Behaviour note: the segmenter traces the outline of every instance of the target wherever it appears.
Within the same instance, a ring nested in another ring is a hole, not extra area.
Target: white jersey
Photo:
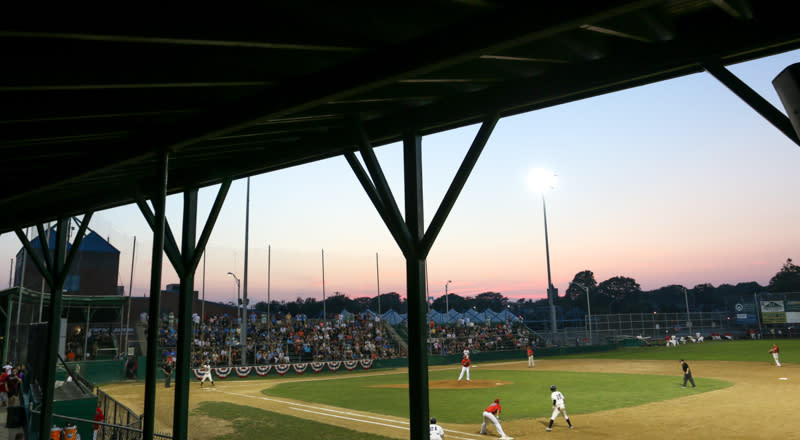
[[[444,436],[444,431],[442,427],[436,424],[431,424],[430,427],[430,438],[431,440],[436,439],[442,439]]]
[[[463,352],[463,357],[467,358],[468,360],[470,352],[468,349],[464,349]]]
[[[558,408],[564,408],[565,406],[565,398],[563,394],[559,391],[553,391],[551,394],[551,401],[553,401],[555,406]]]

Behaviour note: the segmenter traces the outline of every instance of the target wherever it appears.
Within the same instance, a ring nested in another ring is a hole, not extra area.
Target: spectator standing
[[[97,422],[103,422],[105,418],[104,419],[104,414],[101,408],[101,402],[98,398],[94,420]],[[93,433],[93,440],[97,440],[99,436],[100,426],[99,424],[95,423]]]
[[[9,375],[4,369],[1,375],[0,373],[0,402],[2,402],[2,406],[7,406],[8,401],[8,397],[7,380]]]

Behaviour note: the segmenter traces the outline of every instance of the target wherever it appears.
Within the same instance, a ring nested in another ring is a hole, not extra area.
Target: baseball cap
[[[499,398],[497,398],[493,401],[496,403],[499,403],[500,402]]]

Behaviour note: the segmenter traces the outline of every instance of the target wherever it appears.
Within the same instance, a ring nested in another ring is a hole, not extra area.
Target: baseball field
[[[517,361],[473,364],[470,382],[457,382],[460,365],[432,367],[429,374],[430,412],[445,430],[447,439],[483,439],[497,436],[492,425],[487,436],[479,435],[482,410],[497,397],[503,408],[500,419],[506,434],[517,439],[551,438],[594,439],[718,439],[800,438],[797,417],[800,412],[800,340],[780,340],[782,368],[776,366],[767,351],[774,340],[754,341],[717,341],[679,346],[622,348],[609,352],[537,359],[535,368],[528,368],[523,352]],[[194,440],[271,438],[328,439],[409,438],[407,371],[394,369],[283,377],[272,376],[242,380],[218,380],[214,388],[193,383],[190,395],[189,437]],[[130,382],[102,385],[104,391],[139,413],[143,412],[143,382]],[[569,430],[563,418],[556,419],[552,432],[545,432],[551,411],[549,386],[555,384],[566,397],[566,408],[575,429]],[[172,390],[158,385],[156,431],[170,433],[172,421]],[[682,388],[681,357],[690,365],[698,388]]]

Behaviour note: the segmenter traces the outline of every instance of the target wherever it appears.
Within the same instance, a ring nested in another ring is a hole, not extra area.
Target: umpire
[[[681,364],[683,372],[683,383],[682,388],[686,388],[687,381],[691,382],[692,388],[696,388],[692,375],[691,370],[688,364],[683,359],[679,359]]]

